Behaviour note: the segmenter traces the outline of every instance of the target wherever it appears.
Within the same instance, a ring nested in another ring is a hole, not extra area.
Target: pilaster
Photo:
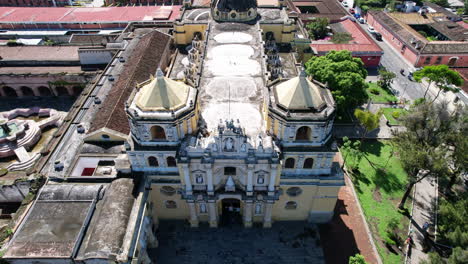
[[[250,164],[248,166],[247,183],[247,194],[248,196],[252,196],[253,194],[253,175],[254,165]]]
[[[184,164],[182,165],[184,172],[184,178],[186,189],[186,194],[188,195],[192,195],[192,185],[190,177],[189,166],[188,164]]]
[[[269,196],[273,196],[274,195],[276,179],[277,175],[277,169],[278,165],[276,164],[271,164],[270,181],[269,180],[268,190],[268,194]]]
[[[207,191],[208,195],[214,195],[214,191],[213,178],[212,164],[207,164],[205,165],[207,180]]]
[[[218,225],[218,217],[216,207],[216,202],[215,200],[212,200],[208,201],[209,222],[210,228],[216,228]]]
[[[190,213],[190,220],[189,220],[191,228],[192,227],[198,227],[199,222],[198,218],[194,201],[187,201]]]
[[[244,210],[244,227],[248,228],[252,227],[252,219],[253,201],[251,200],[247,200],[245,201]]]
[[[271,228],[272,224],[272,215],[273,201],[267,201],[267,202],[265,205],[265,211],[263,225],[264,228]]]

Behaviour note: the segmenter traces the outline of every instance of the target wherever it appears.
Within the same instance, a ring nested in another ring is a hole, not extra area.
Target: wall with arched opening
[[[297,140],[310,141],[311,139],[311,135],[312,133],[310,127],[306,126],[302,126],[296,131],[296,135],[295,139]]]
[[[3,86],[2,89],[5,96],[10,97],[18,97],[18,95],[16,91],[11,87],[7,86]]]
[[[166,136],[164,128],[160,126],[156,125],[151,127],[151,140],[166,140]]]
[[[53,94],[52,92],[48,87],[44,86],[40,86],[39,88],[38,86],[38,91],[41,96],[52,96]]]
[[[35,96],[34,91],[33,92],[32,88],[25,86],[21,86],[20,89],[24,97],[25,96]]]
[[[66,87],[62,86],[57,86],[56,88],[55,86],[55,91],[56,89],[57,96],[69,96],[68,89],[67,91]]]

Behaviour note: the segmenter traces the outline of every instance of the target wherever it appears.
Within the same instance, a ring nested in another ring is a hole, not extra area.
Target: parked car
[[[345,7],[349,7],[348,3],[347,2],[343,2],[343,6]]]
[[[355,14],[355,12],[354,8],[350,8],[349,11],[351,14]]]
[[[382,35],[378,32],[375,31],[371,33],[376,40],[381,41],[382,41]]]
[[[358,22],[362,24],[365,24],[365,19],[361,17],[359,19],[358,17]]]
[[[373,27],[369,25],[367,30],[371,33],[372,33],[376,32],[374,28]]]

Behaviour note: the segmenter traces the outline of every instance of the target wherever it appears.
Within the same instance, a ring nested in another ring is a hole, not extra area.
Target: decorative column
[[[270,196],[274,195],[275,187],[277,172],[277,164],[271,164],[270,181],[269,180],[268,191],[268,195]]]
[[[191,228],[192,227],[198,227],[199,222],[194,201],[187,201],[189,209],[190,215],[190,220],[189,220]]]
[[[206,164],[205,166],[207,173],[207,191],[208,195],[214,195],[214,191],[213,178],[212,164]]]
[[[186,187],[186,194],[188,195],[192,195],[192,184],[191,182],[188,164],[183,164],[184,174],[184,179]]]
[[[248,228],[252,227],[252,216],[253,204],[253,200],[246,200],[244,206],[244,227]]]
[[[250,164],[248,166],[247,184],[247,194],[248,196],[252,196],[253,194],[253,173],[254,165]]]
[[[218,222],[217,219],[218,219],[216,207],[216,200],[209,200],[208,203],[209,222],[210,227],[215,228],[218,226]]]
[[[15,90],[18,97],[23,97],[24,96],[23,92],[20,87],[15,88],[13,89]]]
[[[265,210],[263,226],[265,228],[271,228],[272,224],[272,215],[273,201],[268,200],[265,204]]]

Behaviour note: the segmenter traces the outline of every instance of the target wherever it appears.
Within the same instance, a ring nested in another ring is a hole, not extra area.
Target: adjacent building
[[[69,6],[73,5],[72,0],[0,0],[0,6],[8,6],[29,7],[58,7]]]
[[[367,15],[368,24],[372,26],[380,33],[386,41],[401,53],[404,58],[416,67],[421,67],[429,65],[434,65],[445,64],[451,67],[468,67],[468,29],[459,23],[457,23],[460,18],[445,9],[430,3],[425,3],[423,7],[416,12],[407,12],[409,13],[397,12],[392,13],[381,11],[369,11]]]

